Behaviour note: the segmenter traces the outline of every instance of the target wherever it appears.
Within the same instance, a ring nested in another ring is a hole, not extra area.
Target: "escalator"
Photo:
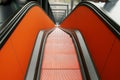
[[[48,35],[48,37],[46,41],[43,57],[41,71],[40,75],[40,79],[38,80],[60,80],[58,79],[67,80],[65,79],[71,80],[75,79],[80,80],[82,80],[82,77],[80,69],[79,63],[77,59],[77,56],[75,48],[69,35],[64,32],[58,28],[56,28],[52,33]]]
[[[64,80],[68,79],[69,80],[88,80],[90,79],[95,80],[99,80],[99,78],[94,66],[94,65],[88,51],[83,38],[79,31],[71,31],[63,29],[57,28],[53,29],[55,30],[44,32],[46,31],[41,31],[40,33],[42,34],[39,34],[36,42],[34,48],[33,52],[33,56],[32,56],[31,60],[25,80],[60,80],[58,79]],[[78,50],[78,43],[81,48],[81,51]],[[43,39],[40,40],[41,35],[44,35]],[[83,62],[82,53],[85,60],[85,62]],[[78,39],[78,42],[75,41]],[[87,54],[87,56],[84,55]],[[84,64],[88,63],[87,64],[87,65]],[[80,41],[79,39],[80,37]],[[33,65],[34,63],[34,67]],[[38,56],[35,56],[36,55]]]
[[[105,80],[119,80],[120,66],[119,62],[120,50],[120,40],[119,42],[120,36],[120,30],[119,25],[106,15],[104,11],[101,10],[91,3],[89,2],[83,2],[81,3],[63,20],[58,28],[54,27],[55,26],[54,21],[52,21],[42,8],[39,5],[39,4],[33,1],[34,2],[30,2],[23,7],[21,9],[12,19],[1,27],[0,28],[0,79],[3,80],[59,80],[100,80],[98,79]]]

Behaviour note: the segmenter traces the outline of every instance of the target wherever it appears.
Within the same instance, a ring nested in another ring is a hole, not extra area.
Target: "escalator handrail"
[[[25,78],[25,80],[40,80],[40,76],[41,72],[42,64],[44,53],[45,44],[48,36],[54,29],[53,27],[53,29],[43,30],[40,31],[36,40],[34,48],[32,54],[28,67]]]
[[[3,33],[6,29],[6,28],[12,24],[13,21],[14,23],[14,19],[15,20],[21,15],[19,14],[23,14],[21,13],[26,9],[28,9],[26,8],[35,2],[32,2],[34,1],[30,2],[21,8],[12,18],[12,19],[9,20],[4,23],[0,28],[0,38],[2,33],[3,35]],[[27,12],[29,9],[26,11]],[[30,8],[31,8],[31,7],[30,6]],[[10,18],[11,18],[11,17],[10,16]]]
[[[29,10],[30,9],[35,6],[37,6],[41,8],[47,16],[48,14],[45,13],[45,12],[41,7],[38,2],[34,1],[31,1],[28,3],[18,11],[16,15],[9,21],[8,21],[1,26],[3,27],[0,27],[0,50],[10,36],[17,26],[22,19]]]
[[[83,57],[85,66],[86,66],[87,72],[89,76],[90,80],[99,80],[100,79],[98,75],[98,73],[95,66],[89,51],[86,44],[84,39],[81,33],[79,32],[81,31],[75,30],[74,31],[75,34],[77,38],[78,43],[77,41],[77,46],[78,46],[80,51],[81,51],[82,54],[80,55]]]
[[[41,47],[40,57],[38,58],[38,62],[37,71],[35,77],[35,79],[33,80],[40,80],[42,69],[41,71],[42,67],[42,63],[44,54],[44,50],[46,42],[48,35],[56,28],[52,28],[54,29],[46,30],[45,36],[44,34],[44,39],[42,43],[42,49]]]
[[[61,22],[60,23],[60,24],[66,20],[72,13],[73,12],[79,7],[82,6],[86,6],[87,7],[96,13],[98,17],[99,16],[108,26],[107,26],[118,38],[119,40],[120,38],[120,25],[114,20],[104,11],[93,4],[92,2],[88,1],[86,2],[80,2],[76,7],[75,9],[74,7],[74,10]]]
[[[77,30],[69,30],[61,28],[61,29],[67,33],[71,36],[75,46],[77,53],[78,59],[80,66],[80,67],[82,74],[83,80],[100,80],[99,76],[93,61],[88,49],[83,37],[81,33]]]
[[[19,10],[18,12],[10,21],[6,22],[6,24],[1,27],[0,32],[0,48],[2,48],[2,47],[12,33],[15,29],[17,26],[17,25],[21,20],[30,8],[39,4],[36,4],[36,2],[32,1],[32,2],[27,3],[24,7]]]
[[[37,71],[36,72],[36,68],[38,64],[38,58],[41,54],[40,53],[40,49],[41,49],[44,36],[45,31],[43,30],[41,30],[38,34],[38,36],[36,40],[34,48],[32,53],[31,58],[29,62],[28,68],[26,72],[25,80],[35,80],[34,77],[35,79],[35,75]]]

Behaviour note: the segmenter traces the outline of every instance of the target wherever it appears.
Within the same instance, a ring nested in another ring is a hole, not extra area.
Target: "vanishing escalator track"
[[[54,28],[50,30],[43,30],[39,32],[35,45],[30,63],[26,76],[25,80],[99,80],[99,78],[96,71],[93,63],[89,53],[86,46],[83,38],[79,31],[75,30],[71,31],[66,29],[60,28]]]
[[[50,34],[49,34],[48,38],[47,38],[45,46],[43,59],[42,64],[41,72],[40,76],[40,80],[82,80],[82,77],[80,68],[79,63],[77,58],[77,54],[73,43],[72,40],[68,34],[58,28],[57,28]]]

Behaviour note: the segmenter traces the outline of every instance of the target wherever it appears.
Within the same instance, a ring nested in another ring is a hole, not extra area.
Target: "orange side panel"
[[[15,54],[15,50],[12,49],[14,48],[10,45],[7,45],[11,43],[11,39],[10,39],[5,43],[7,44],[5,48],[7,48],[5,50],[1,49],[3,50],[0,50],[0,80],[12,80],[10,79],[14,80],[18,80],[16,79],[21,80],[23,80],[22,75],[19,74],[23,74],[22,70],[18,62],[17,56]]]
[[[85,39],[85,41],[87,45],[92,57],[99,74],[101,79],[104,80],[112,80],[114,79],[111,79],[116,77],[115,75],[116,75],[120,74],[120,68],[114,68],[115,66],[113,65],[120,66],[120,64],[115,62],[118,55],[119,57],[120,55],[120,47],[117,47],[117,49],[113,49],[113,52],[112,49],[113,48],[115,47],[112,45],[115,45],[115,41],[117,38],[110,30],[106,24],[90,9],[84,6],[80,6],[74,10],[71,15],[64,20],[61,24],[62,27],[67,28],[74,29],[78,29],[83,35]],[[109,54],[111,54],[116,55],[113,61],[114,61],[114,65],[108,64],[109,63],[108,61],[108,57],[111,59],[113,59],[109,57],[109,56],[113,56]],[[110,70],[110,72],[105,74],[104,67],[105,67]],[[103,73],[105,77],[106,75],[106,78],[104,79],[104,77],[102,75]],[[120,42],[118,39],[118,46]],[[117,78],[118,79],[120,79],[119,75]],[[113,77],[110,79],[109,78],[109,77]],[[112,73],[113,72],[115,71],[115,73]],[[113,75],[111,74],[114,74],[114,76]]]
[[[0,80],[24,80],[25,75],[28,65],[32,51],[36,38],[36,37],[38,33],[41,29],[45,29],[52,28],[53,25],[54,27],[54,24],[49,18],[43,11],[42,9],[36,6],[33,7],[29,10],[25,16],[20,22],[15,30],[5,44],[1,49],[0,52]]]
[[[115,41],[115,45],[114,43],[113,46],[108,57],[107,56],[107,61],[103,69],[102,76],[103,79],[106,80],[119,80],[120,78],[120,74],[119,76],[120,72],[120,40],[116,39]],[[106,76],[106,74],[107,74],[107,75]]]
[[[73,43],[72,40],[69,35],[64,32],[58,28],[57,28],[48,36],[45,47],[43,60],[42,65],[42,71],[40,80],[77,80],[75,79],[79,80],[82,80],[82,77],[78,61],[76,51]]]

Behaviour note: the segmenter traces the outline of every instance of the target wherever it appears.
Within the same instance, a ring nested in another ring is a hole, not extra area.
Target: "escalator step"
[[[72,40],[68,34],[58,28],[57,28],[49,35],[48,36],[45,46],[44,54],[43,58],[42,67],[40,78],[40,80],[82,80],[82,77],[79,64],[78,61],[75,48],[73,43]]]

